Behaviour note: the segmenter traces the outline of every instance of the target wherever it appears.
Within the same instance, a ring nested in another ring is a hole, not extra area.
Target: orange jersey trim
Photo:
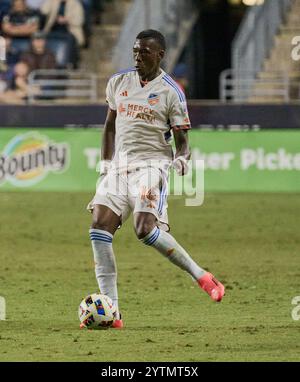
[[[175,131],[182,130],[189,130],[191,129],[191,125],[174,125],[176,126],[172,126],[172,129],[177,130]]]

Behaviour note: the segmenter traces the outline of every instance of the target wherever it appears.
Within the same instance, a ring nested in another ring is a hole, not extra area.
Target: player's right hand
[[[107,160],[101,160],[100,164],[98,165],[97,170],[99,173],[99,179],[98,177],[96,188],[98,188],[98,187],[107,174],[111,166],[111,161]]]
[[[100,178],[103,178],[108,172],[111,166],[111,161],[109,160],[101,160],[100,165],[99,174],[100,172]]]

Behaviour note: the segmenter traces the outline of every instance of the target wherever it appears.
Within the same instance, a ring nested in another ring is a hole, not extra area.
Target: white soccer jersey
[[[118,166],[118,158],[120,153],[127,156],[128,163],[146,163],[153,160],[170,162],[173,158],[173,153],[170,141],[171,134],[170,133],[171,128],[189,129],[190,125],[185,96],[183,92],[173,79],[162,70],[160,75],[142,87],[137,71],[134,69],[128,69],[113,75],[110,79],[107,86],[106,93],[107,102],[111,110],[117,111],[116,123],[115,150],[114,163]]]

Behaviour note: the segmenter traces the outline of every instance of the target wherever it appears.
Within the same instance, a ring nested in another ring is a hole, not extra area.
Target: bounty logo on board
[[[27,187],[38,183],[42,180],[51,172],[55,173],[60,172],[66,169],[68,164],[69,151],[69,146],[65,143],[60,142],[56,143],[52,141],[47,137],[34,132],[30,132],[25,134],[16,136],[10,140],[0,154],[0,185],[7,181],[18,187]]]

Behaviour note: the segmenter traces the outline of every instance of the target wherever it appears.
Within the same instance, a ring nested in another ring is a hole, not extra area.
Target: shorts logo
[[[153,208],[153,210],[156,206],[155,203],[157,200],[158,199],[157,196],[153,190],[149,189],[148,189],[144,186],[142,186],[140,190],[140,196],[142,201],[147,203],[146,206],[148,208]]]
[[[148,104],[149,102],[150,106],[154,106],[158,103],[159,103],[160,98],[159,95],[152,93],[151,93],[148,98]]]
[[[47,137],[35,132],[30,132],[25,134],[16,136],[11,139],[0,153],[0,185],[6,181],[17,187],[24,187],[31,186],[38,183],[42,180],[51,172],[56,173],[65,170],[68,164],[69,150],[69,146],[65,143],[60,142],[58,143],[51,141]]]

